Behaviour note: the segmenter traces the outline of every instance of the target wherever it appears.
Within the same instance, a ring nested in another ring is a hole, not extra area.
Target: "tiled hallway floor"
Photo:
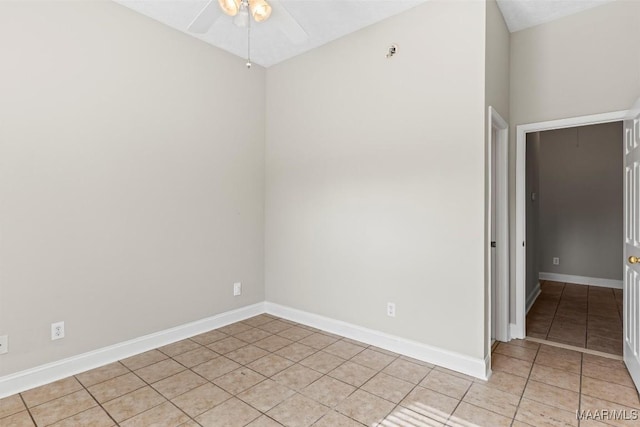
[[[493,377],[485,382],[376,348],[267,315],[262,315],[0,400],[0,426],[7,426],[195,426],[306,426],[329,427],[352,426],[414,427],[433,426],[579,426],[575,411],[625,410],[630,418],[640,407],[640,401],[622,362],[526,341],[498,344],[493,356]],[[614,425],[637,425],[637,421],[606,421]],[[580,426],[603,426],[607,424],[582,420]]]
[[[533,337],[617,355],[622,355],[622,340],[623,336],[622,323],[622,290],[591,286],[568,284],[549,281],[541,282],[541,293],[529,312],[526,320],[527,336]]]

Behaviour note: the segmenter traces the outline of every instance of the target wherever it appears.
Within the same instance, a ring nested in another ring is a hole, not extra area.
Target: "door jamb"
[[[488,293],[487,298],[487,351],[489,356],[491,350],[492,310],[496,310],[495,327],[496,340],[509,341],[509,252],[508,197],[508,143],[509,125],[491,105],[488,109],[487,138],[487,208],[486,241],[487,254],[486,258],[487,284]],[[495,253],[496,261],[496,307],[491,306],[492,285],[491,268],[491,213],[492,184],[491,179],[493,164],[492,146],[491,141],[494,128],[496,131],[495,152],[496,166],[495,174],[496,202],[496,231],[496,249]]]
[[[526,133],[613,122],[618,121],[623,121],[628,114],[628,110],[612,112],[533,123],[516,126],[516,233],[514,242],[515,248],[515,317],[510,326],[510,338],[526,338],[526,249],[525,245],[526,227]]]

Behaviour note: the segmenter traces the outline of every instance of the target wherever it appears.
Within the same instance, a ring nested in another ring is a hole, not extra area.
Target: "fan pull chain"
[[[246,66],[249,70],[252,66],[251,59],[251,18],[250,16],[248,21],[247,28],[247,59]]]

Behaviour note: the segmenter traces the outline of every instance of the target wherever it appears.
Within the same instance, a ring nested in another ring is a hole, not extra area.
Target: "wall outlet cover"
[[[242,293],[242,285],[240,282],[236,282],[233,286],[233,295],[236,296],[240,296]]]
[[[395,303],[389,302],[387,305],[387,315],[390,317],[395,317],[396,313],[396,308]]]
[[[553,260],[553,265],[559,265],[560,263],[560,261],[558,257],[554,257]]]
[[[60,322],[56,322],[51,324],[51,340],[56,340],[61,339],[65,337],[65,332],[64,321]]]

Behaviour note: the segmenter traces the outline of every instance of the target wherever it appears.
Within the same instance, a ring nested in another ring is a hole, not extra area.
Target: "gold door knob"
[[[631,264],[635,264],[640,263],[640,258],[639,258],[635,256],[631,256],[628,258],[628,262]]]

